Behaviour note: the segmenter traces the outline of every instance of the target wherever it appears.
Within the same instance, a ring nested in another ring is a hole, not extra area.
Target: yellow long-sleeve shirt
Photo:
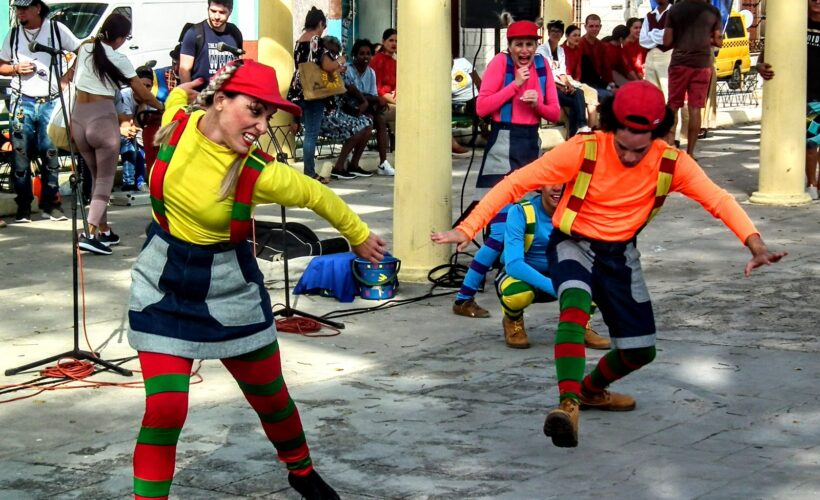
[[[206,245],[229,241],[231,212],[234,201],[233,194],[220,200],[219,192],[223,179],[238,155],[230,149],[212,142],[198,130],[198,124],[205,111],[197,111],[192,114],[176,148],[165,177],[163,194],[170,231],[173,236],[190,243]],[[370,232],[368,227],[333,191],[285,164],[274,161],[266,165],[255,185],[252,204],[274,203],[290,207],[295,206],[309,208],[327,220],[355,246],[365,241]],[[163,125],[169,123],[177,111],[188,103],[186,93],[180,89],[175,89],[169,94],[162,120]]]

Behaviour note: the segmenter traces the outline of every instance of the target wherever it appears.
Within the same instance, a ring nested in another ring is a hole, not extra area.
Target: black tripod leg
[[[68,351],[63,353],[56,355],[24,365],[19,367],[6,370],[5,373],[6,376],[10,376],[15,375],[21,372],[27,371],[33,368],[57,361],[63,358],[70,357],[74,357],[74,351]]]
[[[116,372],[124,376],[131,376],[133,375],[132,371],[121,367],[110,362],[104,360],[87,351],[78,351],[74,353],[76,358],[92,362],[100,365],[108,369]]]
[[[290,317],[294,316],[298,316],[313,320],[317,322],[340,330],[345,328],[344,324],[340,322],[336,322],[325,318],[300,311],[299,310],[287,307],[273,312],[274,316]]]

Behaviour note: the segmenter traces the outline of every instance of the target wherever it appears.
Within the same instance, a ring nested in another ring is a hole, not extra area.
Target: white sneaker
[[[807,191],[812,200],[818,200],[818,188],[815,186],[808,186]]]
[[[591,133],[592,131],[592,129],[588,126],[583,126],[579,128],[578,128],[577,132],[580,133]]]
[[[388,160],[384,160],[379,166],[377,170],[377,175],[390,176],[395,176],[395,171],[391,164],[390,164]]]

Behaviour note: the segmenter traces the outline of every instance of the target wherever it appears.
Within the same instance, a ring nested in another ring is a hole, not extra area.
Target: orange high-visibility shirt
[[[572,226],[572,232],[591,239],[613,242],[628,241],[644,225],[654,204],[660,164],[663,153],[668,146],[661,140],[655,140],[642,160],[633,167],[623,166],[614,148],[614,133],[594,132],[597,140],[597,163],[583,205]],[[540,189],[543,185],[567,184],[564,194],[553,216],[553,224],[558,229],[583,160],[585,137],[581,134],[558,146],[530,164],[513,172],[494,187],[457,229],[472,239],[503,206],[519,199],[528,192]],[[713,182],[690,155],[680,151],[672,182],[670,192],[678,192],[699,203],[713,216],[722,220],[744,244],[749,236],[759,232],[733,196]]]

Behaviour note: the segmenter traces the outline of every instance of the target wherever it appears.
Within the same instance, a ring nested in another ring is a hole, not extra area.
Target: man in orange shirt
[[[560,317],[556,333],[555,358],[561,405],[549,413],[543,429],[557,447],[577,447],[580,406],[612,411],[629,411],[636,407],[633,397],[606,390],[610,384],[655,359],[655,330],[654,317],[636,246],[637,234],[659,210],[668,192],[678,192],[700,203],[707,211],[724,222],[753,255],[745,267],[747,277],[756,267],[777,262],[787,253],[769,251],[751,220],[731,195],[713,183],[690,156],[662,142],[674,122],[661,90],[647,81],[625,83],[613,99],[607,99],[599,105],[601,131],[576,136],[501,180],[456,229],[431,235],[434,243],[457,243],[462,250],[501,207],[542,186],[568,183],[553,217],[554,229],[547,250],[549,273],[559,297]],[[585,357],[583,335],[593,299],[609,327],[613,348],[590,374],[584,377]]]

